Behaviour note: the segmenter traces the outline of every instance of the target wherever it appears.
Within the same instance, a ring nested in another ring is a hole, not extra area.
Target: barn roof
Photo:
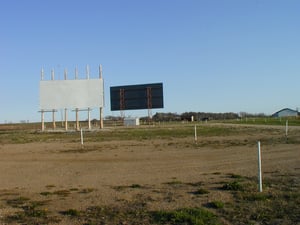
[[[289,108],[286,108],[282,109],[272,114],[272,116],[276,115],[284,111],[289,111],[290,112],[299,114],[299,112],[295,110]]]

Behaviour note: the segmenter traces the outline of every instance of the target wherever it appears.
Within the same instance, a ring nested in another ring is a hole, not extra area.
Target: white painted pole
[[[195,124],[194,129],[194,139],[196,143],[197,141],[197,126]]]
[[[83,132],[82,127],[80,131],[81,139],[81,145],[83,149]]]
[[[285,134],[286,132],[286,139],[288,136],[288,120],[286,120],[286,127],[285,132],[286,130]]]
[[[258,141],[258,176],[259,188],[259,192],[262,192],[262,177],[261,162],[261,148],[260,141]]]

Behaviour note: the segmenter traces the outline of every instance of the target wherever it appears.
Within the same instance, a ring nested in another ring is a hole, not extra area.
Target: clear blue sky
[[[51,68],[55,69],[56,79],[62,79],[64,67],[68,69],[69,77],[73,77],[76,65],[79,70],[79,76],[84,77],[86,64],[90,65],[91,77],[98,77],[98,65],[103,64],[103,74],[105,81],[105,115],[120,115],[110,111],[109,86],[163,82],[165,108],[152,112],[175,112],[180,113],[190,111],[213,112],[235,112],[264,113],[269,114],[286,107],[294,109],[300,106],[299,94],[300,78],[300,1],[296,0],[128,0],[87,0],[83,1],[65,0],[9,0],[0,2],[0,52],[1,102],[0,122],[25,120],[40,121],[39,106],[39,92],[40,70],[44,68],[46,77],[50,78]],[[147,110],[126,112],[126,115],[147,115]],[[99,114],[96,109],[95,118]]]

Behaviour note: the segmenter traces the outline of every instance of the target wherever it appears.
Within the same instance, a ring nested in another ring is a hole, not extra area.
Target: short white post
[[[286,138],[288,138],[288,120],[286,120],[286,129],[285,130]]]
[[[260,141],[258,141],[258,176],[259,188],[259,192],[262,192],[262,178],[261,163],[261,148]]]
[[[195,124],[194,131],[194,139],[197,144],[197,126]]]
[[[80,131],[81,141],[81,146],[83,149],[83,132],[82,127]]]

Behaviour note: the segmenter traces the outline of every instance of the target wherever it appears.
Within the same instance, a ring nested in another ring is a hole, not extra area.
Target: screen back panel
[[[145,109],[164,108],[163,95],[163,83],[153,83],[151,84],[132,85],[122,86],[116,86],[110,88],[111,108],[112,111],[121,110],[128,110]]]

